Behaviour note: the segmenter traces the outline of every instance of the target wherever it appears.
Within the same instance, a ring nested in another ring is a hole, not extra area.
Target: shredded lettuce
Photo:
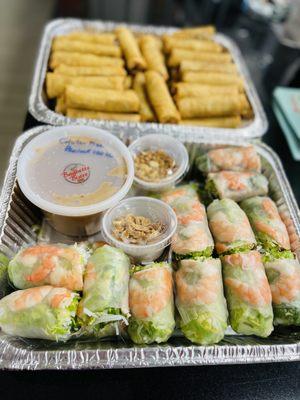
[[[213,180],[212,179],[208,179],[206,182],[205,186],[205,190],[214,198],[219,198],[219,193]]]
[[[278,247],[273,247],[272,249],[264,250],[262,255],[263,263],[270,262],[279,259],[293,259],[295,258],[293,253],[291,251],[287,250],[279,250],[281,249],[277,246]]]
[[[240,304],[230,308],[230,322],[232,329],[236,332],[240,334],[249,335],[255,335],[261,337],[268,337],[273,330],[273,314],[271,309],[266,308],[264,309],[254,308],[240,302]]]
[[[231,247],[230,249],[222,253],[222,254],[220,257],[227,255],[242,253],[248,252],[248,251],[252,250],[255,246],[255,244],[245,244],[241,241],[237,241],[239,242],[235,242],[229,247]]]
[[[274,305],[273,303],[274,317],[274,325],[280,325],[289,326],[293,325],[298,326],[300,325],[300,305],[296,306],[286,304]]]
[[[208,247],[202,251],[197,251],[184,254],[179,254],[174,252],[174,254],[173,256],[175,260],[180,261],[178,260],[193,258],[191,259],[204,258],[210,258],[213,252],[213,248],[214,247],[210,246]]]

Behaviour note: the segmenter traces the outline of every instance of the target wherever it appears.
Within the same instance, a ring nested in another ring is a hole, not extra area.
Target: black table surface
[[[116,370],[62,371],[0,372],[0,397],[13,399],[36,398],[48,399],[82,397],[86,398],[139,399],[185,399],[228,400],[243,399],[259,400],[272,399],[277,400],[300,399],[300,363],[295,361],[290,363],[277,363],[242,365],[184,367],[145,369]],[[282,161],[298,202],[300,201],[300,186],[299,182],[300,164],[293,160],[289,149],[272,111],[270,104],[270,95],[266,94],[261,83],[263,79],[263,69],[258,66],[261,53],[265,51],[260,43],[259,50],[253,46],[253,36],[262,34],[249,25],[245,27],[242,22],[236,21],[234,25],[225,27],[224,31],[234,37],[238,42],[245,57],[263,102],[269,121],[269,129],[263,139],[268,144],[278,153]],[[28,129],[39,124],[33,117],[28,114],[26,120],[24,129]],[[261,39],[259,35],[257,42]]]

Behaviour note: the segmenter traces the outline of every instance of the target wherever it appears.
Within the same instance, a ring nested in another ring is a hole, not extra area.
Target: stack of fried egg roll
[[[143,34],[134,32],[126,26],[119,26],[112,32],[77,31],[58,36],[53,39],[48,72],[46,76],[46,92],[49,99],[56,99],[55,111],[71,118],[80,118],[138,122],[152,122],[234,128],[239,127],[244,119],[252,118],[252,110],[244,90],[244,81],[240,76],[231,56],[222,45],[214,40],[215,29],[211,26],[206,26],[180,30],[173,33],[160,36],[152,34]]]

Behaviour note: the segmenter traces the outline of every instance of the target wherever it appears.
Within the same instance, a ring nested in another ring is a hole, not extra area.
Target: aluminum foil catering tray
[[[254,118],[243,126],[239,128],[217,128],[186,126],[171,124],[166,124],[133,122],[99,121],[94,120],[69,118],[50,110],[44,90],[45,75],[46,75],[52,40],[56,35],[65,34],[77,30],[111,31],[121,23],[96,21],[87,21],[76,19],[57,19],[48,23],[44,31],[36,63],[29,102],[29,110],[34,117],[39,121],[55,125],[61,125],[78,123],[82,123],[103,128],[115,133],[122,131],[128,133],[133,130],[143,133],[149,132],[166,133],[184,139],[194,134],[211,133],[224,139],[237,138],[251,139],[260,137],[267,131],[268,125],[266,116],[247,68],[240,51],[234,42],[229,38],[222,34],[216,34],[215,39],[229,50],[241,74],[244,78],[246,92],[254,113]],[[176,28],[168,27],[162,27],[122,24],[130,27],[134,32],[151,33],[159,35],[176,31]]]
[[[216,364],[233,364],[300,360],[300,329],[290,328],[278,329],[267,339],[238,335],[229,330],[222,341],[216,346],[196,346],[181,336],[175,335],[164,345],[137,346],[127,340],[90,341],[78,339],[61,344],[37,340],[27,340],[7,336],[0,332],[0,368],[17,369],[76,369],[154,367]],[[21,193],[16,181],[16,167],[19,154],[28,141],[49,128],[47,125],[28,130],[18,138],[12,153],[0,200],[0,251],[11,257],[22,246],[36,242],[38,238],[33,226],[42,223],[42,215]],[[296,202],[279,159],[268,146],[259,143],[254,145],[262,158],[263,172],[270,182],[270,194],[276,203],[288,230],[293,251],[300,257],[300,216]],[[191,167],[187,178],[192,180],[195,175],[192,164],[198,153],[212,147],[228,145],[248,145],[245,141],[225,141],[208,134],[199,140],[186,144],[191,159]],[[70,238],[57,236],[50,228],[43,231],[42,240],[70,242]],[[0,280],[0,298],[4,294],[6,283],[2,276]],[[128,144],[133,138],[125,134],[121,139]]]

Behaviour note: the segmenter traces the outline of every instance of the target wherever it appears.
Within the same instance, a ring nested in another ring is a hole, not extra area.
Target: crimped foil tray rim
[[[185,346],[155,345],[145,347],[139,346],[128,348],[95,349],[83,350],[39,350],[19,348],[13,346],[9,337],[0,332],[0,369],[22,370],[63,369],[101,369],[157,367],[170,366],[189,366],[256,363],[291,361],[300,361],[300,342],[289,344],[276,344],[234,345],[226,344],[211,346],[203,346],[189,345]],[[0,213],[0,243],[3,233],[5,220],[10,206],[11,195],[14,187],[16,175],[16,167],[19,154],[25,144],[34,136],[52,127],[44,125],[29,130],[20,135],[16,142],[11,155],[0,199],[1,208]],[[259,142],[255,144],[263,151],[273,158],[276,167],[275,171],[284,188],[285,201],[289,204],[289,211],[294,211],[290,214],[299,237],[300,235],[300,217],[296,201],[286,177],[281,162],[276,154],[266,145]],[[198,143],[205,141],[214,144],[245,144],[244,140],[238,140],[225,141],[219,138],[213,138],[208,134],[194,142]]]
[[[127,24],[110,21],[94,21],[79,19],[67,18],[65,19],[55,19],[51,21],[45,26],[36,61],[29,100],[29,111],[38,121],[54,125],[77,124],[84,124],[110,130],[116,133],[119,131],[125,131],[129,133],[132,129],[138,130],[142,133],[150,132],[165,133],[185,140],[190,137],[196,137],[204,133],[212,133],[224,139],[229,139],[232,137],[242,137],[249,140],[262,137],[267,130],[268,126],[267,118],[248,70],[241,53],[238,47],[233,40],[222,34],[218,34],[215,36],[221,38],[223,43],[229,48],[245,79],[246,86],[246,90],[254,111],[254,117],[253,121],[250,125],[240,128],[224,128],[202,127],[140,122],[110,121],[69,118],[50,110],[44,102],[42,98],[42,94],[47,67],[51,44],[50,39],[55,35],[55,30],[65,25],[70,24],[78,25],[85,24],[92,27],[98,25],[105,29],[112,29],[116,26],[121,24],[130,27],[135,30],[149,30],[154,33],[173,32],[179,28],[171,27],[145,25]]]

